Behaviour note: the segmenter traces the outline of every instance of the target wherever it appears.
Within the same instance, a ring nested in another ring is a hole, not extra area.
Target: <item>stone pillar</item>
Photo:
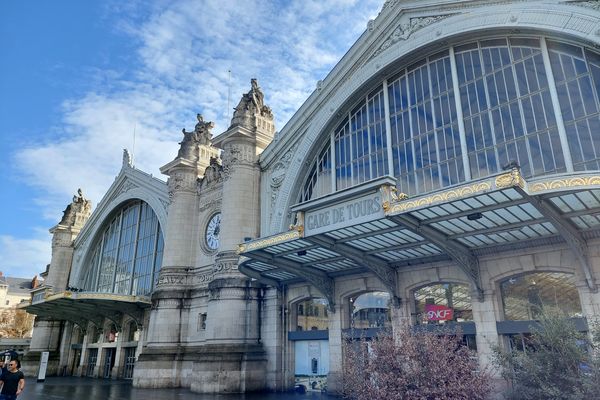
[[[475,323],[477,332],[476,339],[478,360],[481,367],[484,368],[488,367],[493,373],[497,372],[498,368],[494,368],[493,359],[493,347],[499,345],[499,337],[496,325],[497,317],[495,296],[496,296],[494,289],[484,289],[484,301],[478,301],[477,297],[477,293],[472,293],[472,299],[473,319]]]
[[[165,240],[162,266],[157,286],[152,295],[152,307],[148,329],[146,346],[140,355],[134,372],[133,385],[137,387],[179,387],[177,358],[180,354],[181,326],[181,310],[187,287],[187,271],[192,268],[196,249],[194,231],[197,218],[194,212],[197,204],[196,182],[198,177],[196,163],[182,158],[178,158],[161,169],[170,176],[168,182],[171,200],[164,235]]]
[[[71,269],[74,248],[73,243],[78,234],[91,214],[91,201],[84,198],[80,188],[71,203],[67,207],[60,222],[49,231],[53,234],[52,243],[52,252],[51,259],[43,286],[48,288],[56,294],[66,290]],[[24,372],[28,375],[37,375],[39,368],[39,363],[42,351],[49,351],[50,355],[47,370],[47,376],[56,375],[59,369],[59,361],[60,357],[58,345],[61,334],[61,322],[48,319],[41,317],[37,317],[32,336],[31,344],[27,353],[23,358]]]
[[[161,172],[169,176],[168,183],[170,199],[167,221],[164,231],[165,238],[162,267],[156,288],[152,295],[152,307],[149,320],[146,345],[139,356],[134,370],[133,385],[137,387],[178,387],[180,383],[180,364],[182,353],[182,325],[186,322],[182,316],[184,301],[190,288],[188,284],[188,271],[194,267],[198,245],[198,181],[203,175],[212,157],[218,155],[218,150],[210,145],[212,122],[207,122],[198,114],[198,122],[193,132],[183,130],[184,138],[176,158],[161,168]]]
[[[81,335],[82,334],[83,335],[83,339],[82,341],[80,354],[79,365],[76,370],[75,370],[71,373],[75,376],[81,377],[83,375],[84,371],[83,372],[84,364],[86,359],[86,355],[88,343],[89,336],[87,332],[88,330],[87,326],[84,331],[82,327]]]
[[[66,376],[70,358],[71,348],[71,344],[73,329],[73,324],[69,322],[65,322],[59,347],[59,359],[58,372],[57,370],[59,376]]]
[[[193,366],[191,390],[206,393],[255,391],[266,388],[266,356],[259,338],[259,321],[258,310],[261,293],[260,286],[238,271],[237,247],[246,237],[257,238],[260,232],[260,201],[259,197],[260,175],[258,156],[272,139],[274,132],[272,111],[262,102],[264,97],[256,81],[252,79],[252,90],[243,96],[234,113],[230,128],[215,139],[214,144],[223,150],[222,178],[223,182],[222,213],[219,238],[220,243],[213,270],[213,278],[209,285],[209,300],[207,309],[206,344]]]
[[[338,394],[342,392],[343,372],[343,342],[342,331],[344,314],[343,310],[348,308],[348,304],[341,301],[336,307],[335,312],[329,312],[329,371],[327,383],[328,393]]]
[[[267,389],[271,391],[281,391],[287,388],[284,381],[283,372],[284,368],[283,361],[283,350],[286,340],[287,330],[283,323],[285,308],[282,303],[281,292],[274,288],[270,288],[265,291],[263,300],[261,316],[261,343],[263,343],[267,358],[266,377]]]

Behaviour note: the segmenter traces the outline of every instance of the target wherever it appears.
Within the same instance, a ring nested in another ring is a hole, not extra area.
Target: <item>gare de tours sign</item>
[[[346,200],[324,207],[306,211],[304,217],[304,235],[309,236],[327,232],[338,229],[373,221],[384,217],[384,212],[382,206],[381,194],[378,190],[377,192]]]

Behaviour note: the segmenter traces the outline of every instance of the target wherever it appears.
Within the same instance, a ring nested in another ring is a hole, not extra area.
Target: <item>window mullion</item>
[[[455,55],[453,45],[449,49],[449,55],[453,88],[457,120],[459,132],[463,166],[464,171],[465,181],[468,181],[472,179],[471,175],[466,138],[466,132],[464,124],[464,116],[463,116],[461,100],[459,84]]]
[[[436,167],[438,171],[438,183],[439,187],[443,187],[443,179],[441,167],[439,148],[440,148],[438,140],[436,126],[437,121],[437,117],[435,111],[435,100],[433,94],[432,75],[431,64],[435,62],[429,62],[426,64],[428,81],[430,97],[430,107],[432,116],[433,124],[432,130],[434,137],[436,160]],[[441,132],[443,132],[443,121],[442,124],[442,128]],[[437,80],[437,75],[435,79]],[[439,97],[441,98],[441,94]],[[438,86],[439,88],[439,81]]]
[[[384,111],[386,140],[387,145],[386,148],[388,161],[387,166],[389,175],[394,176],[393,158],[392,145],[392,140],[390,116],[389,94],[388,91],[388,82],[386,78],[383,82]]]
[[[352,128],[352,118],[351,111],[349,111],[348,114],[348,130],[349,154],[347,154],[348,158],[346,162],[349,163],[350,175],[350,186],[354,186],[354,180],[353,161],[352,163],[353,157],[352,158],[353,152],[353,140],[352,135],[353,137]]]
[[[111,285],[112,289],[111,288],[111,293],[114,293],[115,287],[116,278],[118,261],[119,259],[120,247],[122,230],[123,216],[124,209],[122,209],[119,215],[119,224],[116,249],[115,253],[114,270],[113,277]]]
[[[331,168],[331,191],[333,194],[336,190],[336,185],[337,167],[336,163],[335,138],[335,130],[332,130],[330,134],[330,146]]]
[[[154,239],[152,262],[150,270],[151,275],[150,282],[150,286],[151,287],[147,288],[149,293],[153,288],[154,287],[155,275],[156,260],[158,253],[157,248],[158,250],[158,244],[160,237],[160,224],[159,222],[157,217],[153,217],[157,219],[157,227],[155,233],[155,241]]]
[[[134,250],[131,265],[130,285],[128,294],[133,294],[133,288],[135,272],[135,266],[138,249],[141,220],[143,204],[144,203],[140,202],[138,215],[137,222],[135,239],[134,244]]]
[[[367,138],[368,152],[367,161],[369,165],[369,179],[373,178],[372,164],[371,159],[372,155],[371,144],[371,129],[370,122],[371,124],[369,113],[369,99],[367,94],[365,97],[365,108],[367,123]],[[364,144],[363,147],[364,149]],[[360,168],[360,163],[359,166]]]
[[[564,159],[567,172],[573,172],[574,170],[573,163],[568,143],[567,134],[560,106],[558,93],[555,82],[546,41],[545,37],[540,38],[541,50],[547,79],[555,116]]]
[[[95,292],[99,292],[98,291],[99,280],[102,269],[104,243],[105,239],[105,235],[103,233],[100,245],[100,251],[98,263],[98,268],[94,282],[93,287]]]
[[[408,108],[408,114],[410,133],[410,139],[411,147],[413,162],[413,172],[412,172],[414,180],[414,193],[418,193],[419,181],[419,177],[417,171],[416,163],[417,157],[415,149],[414,136],[414,129],[412,119],[412,97],[410,89],[410,73],[407,69],[406,74],[406,88],[407,92]],[[408,178],[408,172],[407,175]]]

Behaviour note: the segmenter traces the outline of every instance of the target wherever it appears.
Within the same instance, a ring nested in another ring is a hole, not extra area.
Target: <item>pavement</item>
[[[51,377],[42,382],[37,382],[33,379],[26,379],[26,386],[22,395],[17,400],[122,400],[136,399],[145,400],[271,400],[332,400],[337,398],[318,393],[299,394],[295,393],[262,393],[223,395],[201,394],[193,393],[186,389],[141,389],[133,388],[130,381],[120,380],[108,380],[88,378],[68,377]]]

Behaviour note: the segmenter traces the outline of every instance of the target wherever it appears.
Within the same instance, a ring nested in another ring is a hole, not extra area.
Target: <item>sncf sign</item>
[[[453,320],[453,309],[442,305],[438,305],[426,304],[425,306],[425,310],[427,314],[427,319],[431,321],[440,321]]]

